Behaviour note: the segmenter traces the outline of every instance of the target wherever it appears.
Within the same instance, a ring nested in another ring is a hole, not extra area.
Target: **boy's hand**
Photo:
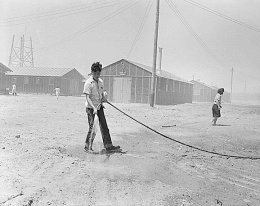
[[[102,102],[107,102],[107,92],[105,90],[102,95],[101,103]]]
[[[102,104],[104,102],[107,102],[107,99],[103,97],[101,100]]]
[[[94,108],[93,114],[95,114],[93,115],[97,114],[97,108]]]

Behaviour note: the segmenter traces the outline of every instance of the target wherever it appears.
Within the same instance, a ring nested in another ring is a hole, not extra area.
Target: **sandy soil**
[[[17,97],[0,95],[0,205],[6,206],[65,205],[69,206],[106,205],[120,206],[129,205],[147,205],[213,206],[218,205],[249,206],[260,206],[260,160],[240,159],[222,157],[202,152],[186,147],[159,135],[138,124],[107,104],[105,111],[114,145],[120,145],[127,154],[98,155],[86,154],[83,149],[88,126],[84,105],[84,97],[62,97],[58,100],[52,95],[29,95],[21,94]],[[226,154],[247,156],[260,157],[260,106],[232,104],[223,104],[222,115],[218,122],[221,126],[211,126],[211,103],[194,103],[171,106],[161,106],[152,108],[148,105],[134,104],[114,104],[119,108],[136,119],[164,134],[179,141],[204,149]],[[101,150],[103,146],[99,132],[93,145],[96,151]]]

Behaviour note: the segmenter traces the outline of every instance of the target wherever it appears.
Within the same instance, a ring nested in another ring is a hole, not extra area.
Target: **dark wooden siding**
[[[7,77],[7,81],[6,86],[11,90],[13,84],[15,83],[17,87],[17,91],[19,92],[26,93],[43,93],[45,94],[50,93],[50,94],[54,93],[54,88],[57,86],[61,85],[61,78],[59,77],[45,77],[25,76],[12,76],[8,75]],[[16,81],[13,80],[16,78]]]
[[[192,84],[176,81],[174,80],[161,77],[157,77],[157,87],[156,100],[156,104],[163,105],[173,105],[185,103],[192,103],[192,95],[193,93]]]
[[[130,62],[124,61],[120,61],[105,67],[104,67],[101,73],[101,78],[103,79],[105,88],[108,92],[108,99],[111,101],[113,98],[113,78],[116,77],[131,77],[131,103],[149,103],[149,96],[150,88],[151,80],[150,82],[151,74],[143,69],[129,63]]]
[[[217,89],[214,89],[200,83],[195,81],[191,81],[194,83],[194,88],[193,101],[198,102],[213,102],[216,94],[217,94]]]
[[[66,95],[81,95],[83,90],[83,82],[82,84],[83,77],[76,70],[72,70],[72,71],[62,77],[58,77],[34,76],[16,76],[8,75],[7,78],[6,86],[11,90],[13,84],[16,83],[17,89],[18,92],[27,93],[32,93],[55,94],[54,90],[58,85],[61,89],[61,94]]]
[[[5,91],[6,87],[6,77],[5,72],[0,66],[0,91]]]

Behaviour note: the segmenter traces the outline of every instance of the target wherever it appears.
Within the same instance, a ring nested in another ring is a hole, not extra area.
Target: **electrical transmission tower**
[[[34,67],[33,51],[32,46],[32,39],[30,36],[30,40],[25,40],[24,35],[21,37],[21,41],[20,46],[15,46],[14,43],[15,36],[13,34],[13,39],[11,49],[9,60],[9,67]]]

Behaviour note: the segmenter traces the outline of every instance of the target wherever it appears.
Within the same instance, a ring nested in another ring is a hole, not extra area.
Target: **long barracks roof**
[[[55,68],[37,67],[13,67],[11,68],[12,72],[8,72],[7,75],[24,76],[54,76],[59,77],[63,76],[69,72],[75,69],[73,68]]]
[[[11,69],[10,69],[6,66],[0,62],[0,68],[5,71],[11,71]]]
[[[193,83],[197,83],[207,87],[214,90],[217,90],[220,89],[214,86],[207,85],[207,84],[199,81],[193,80],[190,81]]]
[[[219,88],[220,87],[212,86],[208,85],[202,82],[195,80],[191,80],[192,83],[195,84],[197,83],[207,87],[209,88],[217,91]],[[225,93],[230,93],[230,92],[225,89]]]
[[[156,75],[160,77],[162,77],[170,79],[177,81],[183,82],[191,84],[193,84],[187,80],[184,79],[176,75],[169,72],[162,70],[158,70],[158,68],[156,71]],[[153,69],[152,67],[145,65],[135,62],[127,60],[125,60],[135,65],[148,71],[152,73]]]

